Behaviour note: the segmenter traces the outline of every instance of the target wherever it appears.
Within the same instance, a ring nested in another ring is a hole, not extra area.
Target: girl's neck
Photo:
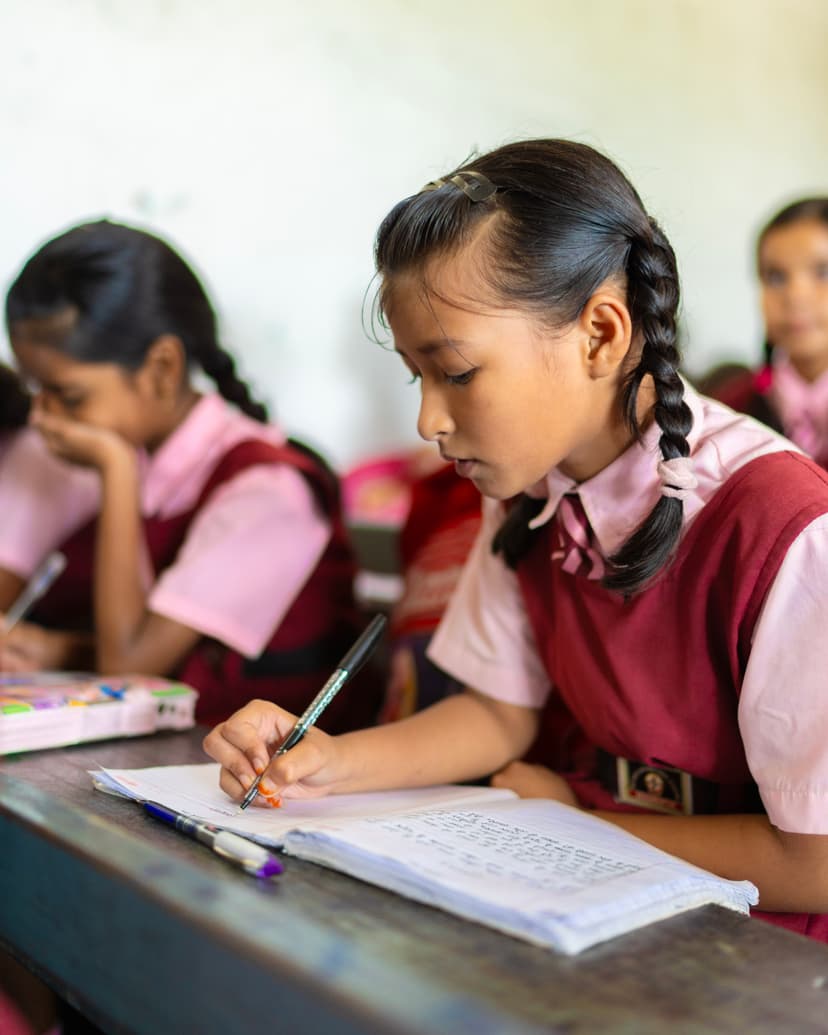
[[[798,357],[795,358],[789,355],[788,359],[794,369],[805,382],[812,383],[819,379],[828,369],[828,355],[821,354],[816,356]]]
[[[155,429],[145,445],[146,450],[151,454],[158,450],[186,419],[199,400],[200,395],[188,384],[182,388],[173,407]]]
[[[622,399],[619,394],[614,400],[610,408],[602,434],[590,443],[588,456],[577,458],[570,457],[568,462],[560,464],[558,469],[565,475],[580,483],[593,477],[612,463],[628,449],[636,439],[626,421]],[[656,399],[655,385],[648,374],[642,381],[637,395],[636,410],[639,429],[643,433],[653,420],[653,409]]]

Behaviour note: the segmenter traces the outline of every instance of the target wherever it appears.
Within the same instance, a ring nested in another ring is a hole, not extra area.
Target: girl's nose
[[[440,437],[449,433],[453,430],[454,426],[447,408],[444,404],[441,393],[435,388],[427,387],[424,382],[421,389],[421,401],[417,425],[419,435],[427,441],[438,441]]]
[[[808,300],[812,291],[812,286],[808,276],[800,273],[789,277],[787,282],[785,294],[786,302],[790,305],[794,305]]]

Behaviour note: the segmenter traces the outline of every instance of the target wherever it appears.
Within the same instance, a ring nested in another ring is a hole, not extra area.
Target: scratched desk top
[[[828,1027],[828,948],[716,907],[695,910],[567,958],[324,869],[288,857],[282,877],[264,885],[230,868],[204,848],[152,820],[133,804],[95,791],[87,771],[99,765],[122,768],[206,761],[200,746],[204,730],[85,745],[0,760],[0,920],[0,941],[32,966],[106,1031],[126,1035],[227,1035],[293,1031],[312,1033],[421,1033],[474,1035],[595,1032],[630,1035],[664,1032],[824,1032]]]

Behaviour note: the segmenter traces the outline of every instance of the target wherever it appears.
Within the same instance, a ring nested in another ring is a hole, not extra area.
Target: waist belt
[[[596,774],[602,785],[614,795],[616,801],[634,805],[667,814],[763,813],[764,809],[756,785],[752,783],[722,784],[707,780],[661,762],[648,763],[614,756],[599,748],[596,753]]]

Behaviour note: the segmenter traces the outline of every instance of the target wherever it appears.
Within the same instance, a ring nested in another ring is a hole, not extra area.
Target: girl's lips
[[[805,334],[816,330],[816,322],[807,320],[792,320],[782,325],[782,332],[789,334]]]
[[[476,461],[467,459],[467,460],[454,459],[455,472],[462,477],[470,477]]]

